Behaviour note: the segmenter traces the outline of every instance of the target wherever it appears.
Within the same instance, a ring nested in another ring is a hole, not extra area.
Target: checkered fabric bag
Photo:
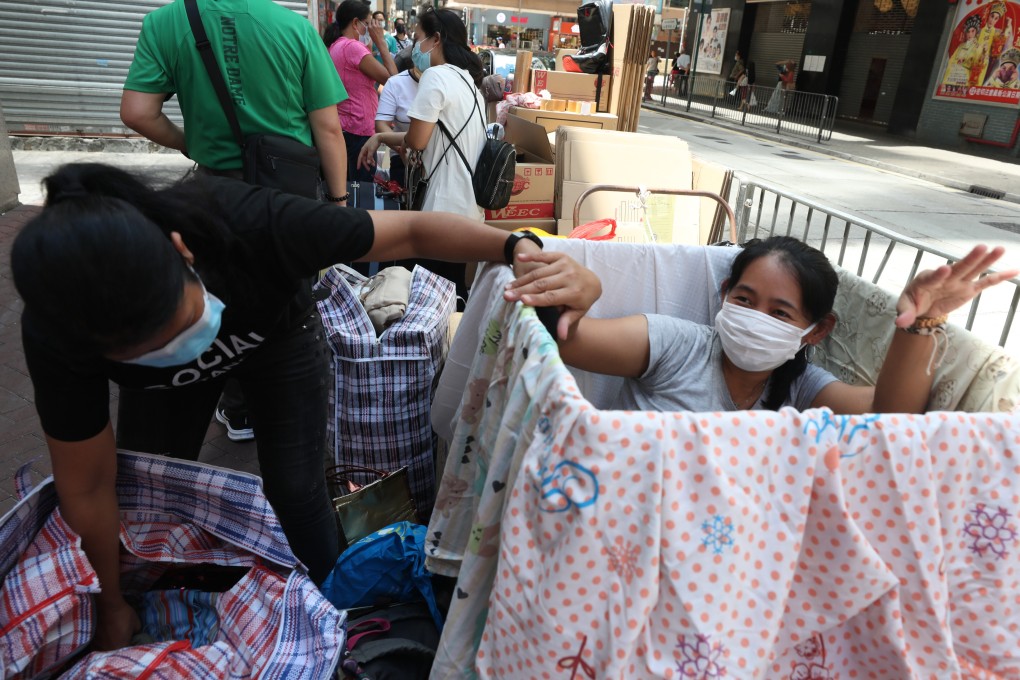
[[[175,565],[194,563],[249,567],[239,581],[214,599],[219,623],[212,643],[194,647],[186,640],[168,640],[85,656],[61,677],[66,678],[268,678],[331,678],[345,642],[345,615],[332,607],[307,576],[289,548],[278,521],[262,491],[259,477],[165,457],[121,452],[118,457],[117,488],[121,513],[121,541],[131,554],[122,561],[124,589],[151,587],[160,573]],[[0,678],[46,677],[48,670],[65,663],[91,640],[95,616],[91,596],[99,587],[76,537],[60,518],[52,479],[45,480],[0,521],[0,567],[5,577],[0,599]],[[24,493],[27,473],[21,472],[19,493]],[[42,557],[46,555],[55,568],[45,567]]]
[[[390,472],[407,465],[411,490],[420,516],[425,519],[430,514],[435,495],[434,445],[430,414],[435,379],[446,356],[449,319],[455,310],[455,289],[452,283],[421,267],[413,269],[410,294],[405,314],[378,336],[354,289],[367,279],[360,274],[341,265],[327,270],[318,285],[330,291],[330,296],[318,302],[327,337],[334,354],[335,378],[331,404],[330,440],[333,444],[335,465],[356,465]],[[354,473],[351,480],[365,486],[376,478],[371,473]]]

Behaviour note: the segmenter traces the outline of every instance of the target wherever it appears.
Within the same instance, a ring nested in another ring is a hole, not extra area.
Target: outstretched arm
[[[966,304],[986,289],[1019,274],[1016,270],[993,273],[986,272],[1005,252],[1001,247],[989,250],[987,246],[978,245],[958,262],[920,273],[906,286],[897,303],[896,330],[874,388],[855,387],[835,382],[821,390],[813,406],[827,406],[840,413],[882,412],[925,413],[934,379],[933,360],[941,350],[937,346],[937,335],[925,335],[908,332],[922,319],[945,322],[944,316]]]
[[[588,309],[601,294],[601,282],[593,272],[584,268],[581,276],[571,266],[577,264],[564,254],[555,252],[525,253],[520,259],[527,262],[541,262],[547,265],[541,272],[529,273],[515,280],[505,293],[506,298],[539,307],[558,307],[561,312],[557,328],[557,338],[561,357],[567,364],[583,370],[625,377],[640,377],[647,369],[650,355],[647,318],[641,315],[610,319],[595,319],[584,316]]]

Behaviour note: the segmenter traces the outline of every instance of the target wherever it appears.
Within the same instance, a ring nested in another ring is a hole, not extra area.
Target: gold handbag
[[[403,521],[417,523],[417,513],[414,501],[411,495],[406,465],[393,472],[355,465],[336,466],[327,471],[327,479],[341,528],[347,545],[353,544],[362,538],[391,524]],[[360,485],[350,479],[352,471],[377,475],[377,479],[365,485]]]

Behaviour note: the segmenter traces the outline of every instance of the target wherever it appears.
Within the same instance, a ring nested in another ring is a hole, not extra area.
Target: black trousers
[[[330,353],[317,311],[287,329],[273,334],[242,363],[227,374],[238,380],[247,402],[255,432],[260,469],[266,496],[276,513],[295,555],[306,565],[313,580],[320,584],[332,569],[339,554],[338,528],[325,480],[326,434]],[[120,389],[117,443],[123,449],[197,460],[226,376],[217,379],[169,390]]]

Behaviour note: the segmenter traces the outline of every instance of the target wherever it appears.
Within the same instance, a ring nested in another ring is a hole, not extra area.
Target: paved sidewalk
[[[727,117],[738,115],[734,111],[720,108],[715,118],[692,107],[690,113],[681,108],[645,102],[643,108],[690,119],[796,147],[808,149],[824,154],[965,191],[976,185],[1003,192],[1002,200],[1020,203],[1020,159],[1002,160],[1001,155],[986,157],[981,154],[991,154],[990,148],[969,143],[968,153],[919,144],[908,138],[889,134],[876,126],[837,119],[831,141],[821,142],[791,134],[778,134],[764,127],[751,125],[743,126]]]

